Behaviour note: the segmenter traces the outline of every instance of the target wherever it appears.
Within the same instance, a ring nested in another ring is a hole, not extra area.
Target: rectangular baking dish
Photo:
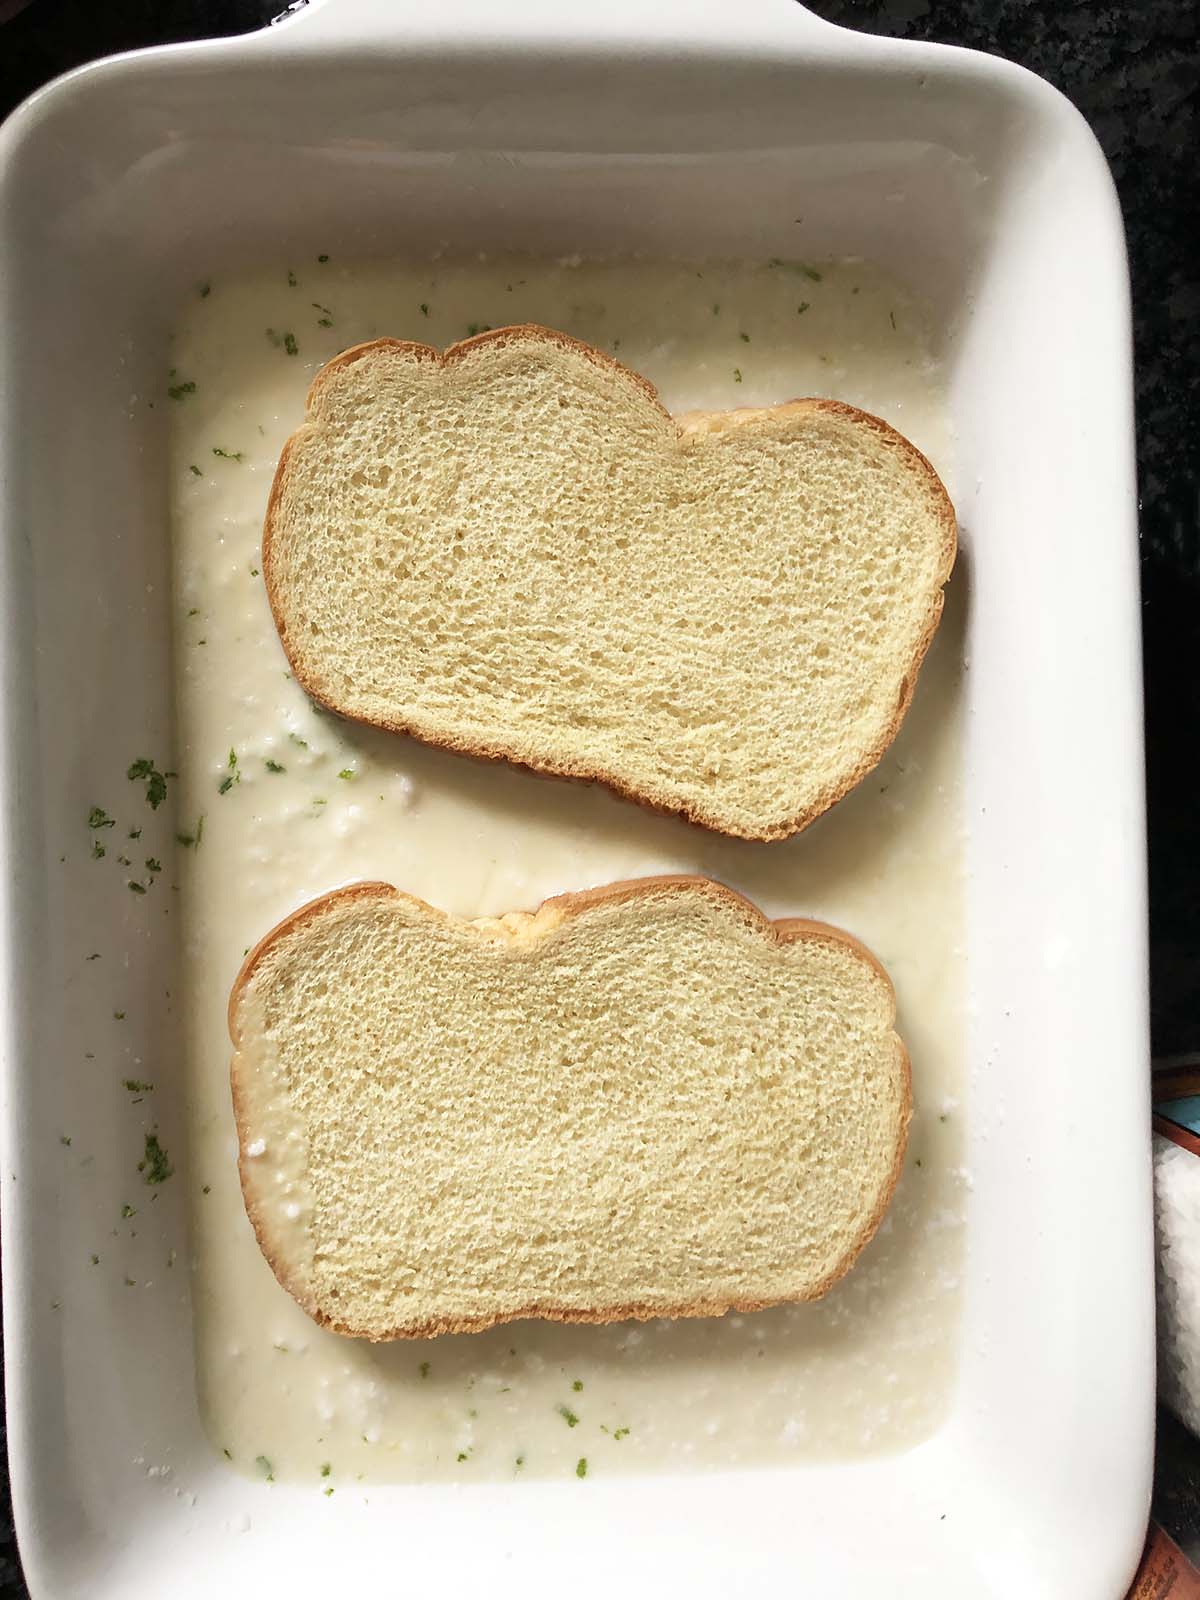
[[[4,1306],[10,1451],[20,1547],[35,1596],[124,1596],[167,1573],[171,1595],[318,1594],[359,1587],[465,1593],[744,1593],[774,1584],[809,1594],[1116,1599],[1133,1573],[1147,1517],[1152,1445],[1153,1350],[1141,712],[1128,288],[1118,204],[1098,145],[1068,102],[1020,68],[960,50],[881,41],[824,25],[789,0],[614,2],[602,7],[320,0],[260,36],[149,51],[84,67],[33,97],[0,132],[0,511],[3,517],[2,760]],[[199,276],[335,247],[342,257],[452,249],[764,258],[794,253],[798,217],[809,256],[861,254],[915,287],[936,307],[952,388],[963,552],[954,582],[968,587],[968,1248],[959,1376],[951,1415],[929,1441],[899,1457],[794,1468],[559,1484],[378,1488],[319,1502],[316,1489],[245,1482],[217,1459],[200,1426],[192,1363],[182,1082],[174,994],[186,974],[169,915],[75,865],[90,845],[85,818],[137,757],[171,748],[172,690],[164,409],[144,402],[161,388],[173,311]],[[142,1130],[94,1058],[116,1048],[95,1029],[105,963],[121,963],[133,1004],[120,1058],[159,1081],[157,1122],[182,1171],[143,1212],[134,1288],[89,1272],[88,1243],[127,1200]],[[60,1141],[83,1128],[91,1157],[64,1163]]]

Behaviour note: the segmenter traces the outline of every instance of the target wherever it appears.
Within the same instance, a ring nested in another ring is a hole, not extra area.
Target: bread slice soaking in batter
[[[262,565],[278,631],[297,679],[315,699],[346,716],[469,754],[509,760],[550,774],[601,781],[637,800],[734,836],[779,839],[809,824],[873,768],[897,732],[939,617],[957,542],[954,512],[938,476],[918,450],[881,420],[831,399],[671,418],[648,382],[591,346],[537,326],[489,331],[445,351],[389,339],[358,346],[331,360],[311,386],[307,419],[284,447],[269,502]]]
[[[701,877],[642,879],[546,901],[538,911],[466,922],[383,884],[357,884],[307,905],[267,935],[248,957],[231,994],[232,1078],[245,1206],[276,1277],[314,1319],[342,1333],[378,1340],[477,1330],[522,1316],[581,1322],[710,1315],[820,1297],[848,1270],[879,1225],[899,1176],[910,1113],[910,1064],[896,1031],[893,987],[875,958],[850,936],[817,922],[769,921],[742,896]]]

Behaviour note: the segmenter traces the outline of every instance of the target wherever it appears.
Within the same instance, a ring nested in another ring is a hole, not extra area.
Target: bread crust
[[[758,1311],[773,1305],[806,1302],[821,1298],[849,1271],[877,1230],[891,1202],[903,1168],[912,1109],[911,1061],[906,1047],[895,1031],[895,992],[890,976],[874,954],[859,939],[827,923],[803,918],[769,919],[752,901],[726,885],[698,875],[670,874],[615,881],[607,885],[550,897],[530,915],[529,934],[536,939],[593,908],[648,896],[701,892],[736,909],[749,927],[769,940],[783,944],[810,939],[840,946],[866,962],[884,982],[891,1002],[893,1035],[901,1084],[893,1163],[876,1207],[839,1262],[823,1279],[795,1294],[762,1299],[700,1300],[671,1307],[634,1303],[588,1310],[535,1301],[509,1312],[478,1317],[443,1317],[376,1332],[338,1320],[317,1305],[310,1291],[277,1250],[254,1192],[253,1174],[244,1154],[248,1132],[238,1073],[241,1032],[238,1009],[259,965],[279,941],[337,905],[372,899],[407,901],[437,922],[479,927],[479,923],[454,917],[387,883],[370,880],[343,887],[305,903],[269,931],[247,954],[231,989],[227,1022],[235,1053],[231,1065],[231,1086],[239,1149],[238,1169],[246,1209],[261,1250],[280,1284],[318,1324],[337,1333],[374,1342],[430,1338],[445,1334],[479,1332],[504,1323],[531,1318],[567,1323],[592,1324],[711,1316]]]
[[[943,587],[951,573],[957,553],[957,519],[946,489],[928,459],[906,438],[880,418],[840,401],[818,397],[797,399],[766,408],[745,407],[723,412],[693,412],[672,418],[651,382],[608,354],[569,335],[535,324],[520,324],[481,333],[441,350],[418,342],[382,338],[355,345],[330,360],[316,375],[307,395],[305,422],[286,440],[277,465],[265,512],[261,568],[274,623],[295,679],[313,700],[345,720],[411,737],[423,743],[487,762],[502,762],[544,777],[602,784],[616,794],[657,813],[675,816],[724,835],[764,842],[783,840],[808,827],[873,771],[896,738],[912,700],[918,674],[937,629],[943,609]],[[601,766],[580,761],[526,760],[516,755],[502,742],[428,733],[404,718],[368,717],[349,711],[328,696],[304,665],[289,636],[272,562],[274,528],[294,446],[316,422],[324,386],[340,369],[386,349],[438,365],[453,365],[480,347],[541,341],[574,351],[603,369],[619,373],[651,401],[679,438],[770,423],[792,415],[818,411],[855,421],[879,435],[924,478],[936,504],[941,536],[941,559],[936,590],[924,628],[904,676],[893,715],[881,737],[842,780],[823,789],[805,811],[754,830],[709,813],[694,804],[673,802],[643,791]]]

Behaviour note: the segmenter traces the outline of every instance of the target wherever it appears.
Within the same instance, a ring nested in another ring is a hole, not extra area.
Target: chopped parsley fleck
[[[738,335],[742,342],[750,343],[750,337],[746,332],[742,332]]]
[[[294,356],[298,354],[298,344],[293,333],[286,332],[283,338],[283,346],[288,356]]]
[[[138,1170],[143,1173],[144,1182],[149,1185],[157,1185],[169,1179],[174,1170],[170,1163],[167,1152],[163,1149],[155,1133],[148,1133],[145,1137],[145,1153],[142,1160],[138,1164]]]
[[[291,731],[288,736],[290,741],[302,748],[309,748],[307,741],[297,734]]]
[[[268,1483],[274,1483],[274,1477],[272,1464],[268,1458],[264,1455],[258,1455],[255,1460],[255,1464],[259,1471]]]
[[[72,1142],[71,1136],[65,1135],[60,1135],[60,1144],[66,1147],[70,1147]]]
[[[92,831],[115,826],[115,819],[111,818],[101,807],[93,806],[88,814],[88,826]]]
[[[515,1470],[521,1470],[525,1463],[525,1459],[523,1455],[518,1455],[515,1460]]]
[[[228,754],[227,765],[228,771],[218,786],[218,794],[225,795],[236,783],[240,783],[240,773],[238,769],[238,760],[236,751],[232,746]]]
[[[185,848],[198,848],[202,840],[205,818],[202,813],[198,819],[194,833],[190,834],[182,833],[177,833],[176,838],[178,843]]]
[[[231,1451],[226,1447],[224,1447],[222,1452],[226,1459],[232,1461],[233,1457]]]
[[[719,303],[714,303],[712,306],[712,314],[715,316],[720,314],[720,310],[721,308]]]
[[[617,1428],[613,1434],[614,1440],[619,1441],[623,1439],[629,1435],[630,1430],[627,1426]]]
[[[582,1380],[576,1379],[572,1385],[573,1392],[581,1392],[584,1386]]]
[[[332,1496],[334,1492],[334,1487],[330,1485],[325,1488],[323,1492],[326,1497]]]
[[[267,771],[276,774],[281,774],[286,772],[286,768],[278,762],[272,759],[268,758],[265,763]]]
[[[330,258],[328,254],[319,254],[317,258],[318,263],[323,264],[327,264]]]
[[[99,1264],[100,1258],[98,1254],[93,1253],[90,1257],[90,1263],[94,1266]]]
[[[743,380],[742,373],[740,368],[734,368],[734,381],[740,384]]]
[[[129,1219],[136,1215],[136,1208],[126,1202],[121,1209],[121,1215],[123,1219]]]
[[[459,1451],[456,1458],[459,1463],[464,1462],[468,1460],[468,1452],[464,1451]]]
[[[126,1012],[123,1010],[115,1010],[113,1013],[114,1020],[124,1020],[126,1017]]]
[[[298,280],[294,271],[289,268],[287,272],[287,280],[289,287],[296,287],[298,283]]]
[[[196,392],[196,383],[192,380],[187,380],[176,384],[168,385],[167,392],[170,398],[177,401],[181,400],[187,396]]]
[[[328,1462],[324,1462],[320,1468],[320,1473],[321,1477],[326,1478],[331,1475],[331,1464]]]
[[[896,331],[897,326],[894,311],[889,311],[889,320],[893,331]]]
[[[192,474],[196,476],[203,476],[201,470],[195,463],[191,464],[189,469]]]
[[[123,1079],[123,1086],[132,1093],[139,1093],[152,1091],[155,1085],[151,1082],[130,1078]]]
[[[126,1287],[132,1287],[136,1286],[136,1282],[137,1281],[126,1275],[123,1282]]]
[[[579,1424],[579,1418],[567,1405],[559,1405],[556,1410],[571,1429]]]
[[[784,267],[798,273],[814,282],[822,282],[822,273],[815,268],[803,262],[786,261],[781,258],[773,258],[768,261],[768,266],[772,268]]]
[[[146,858],[144,865],[150,874],[155,874],[161,872],[161,864],[156,858]]]
[[[101,954],[99,952],[95,952],[88,955],[85,959],[90,962],[101,958]]]
[[[127,885],[130,891],[143,896],[147,891],[145,885],[133,880],[128,880]]]
[[[94,840],[91,853],[93,859],[98,859],[103,858],[106,854],[106,848],[100,844],[98,840]]]
[[[480,333],[491,331],[491,325],[487,324],[470,323],[467,329],[468,336],[472,337]]]
[[[241,463],[243,459],[243,453],[239,451],[233,452],[227,450],[221,447],[212,447],[212,453],[216,457],[233,461],[237,463]]]
[[[198,293],[200,298],[207,298],[211,292],[211,283],[207,282],[200,285]]]
[[[587,1458],[580,1458],[576,1464],[575,1473],[578,1478],[586,1478],[588,1470]]]
[[[117,857],[118,864],[129,868],[132,864],[132,860],[127,856],[122,854]]]
[[[251,576],[255,577],[259,575],[259,568],[256,566],[250,566],[249,571]]]
[[[426,303],[421,303],[419,307],[422,316],[428,318],[430,311],[429,305]]]
[[[142,830],[140,827],[128,830],[127,838],[131,840],[138,840],[141,836]]]
[[[426,1360],[420,1363],[419,1368],[420,1377],[424,1379],[428,1378],[430,1371],[430,1362]]]
[[[344,768],[339,771],[338,776],[340,780],[352,780],[355,775],[353,769],[348,768]]]
[[[208,1195],[211,1191],[211,1186],[207,1184],[202,1186],[202,1194]]]

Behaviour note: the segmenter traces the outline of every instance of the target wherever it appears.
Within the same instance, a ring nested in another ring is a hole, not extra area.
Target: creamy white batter
[[[727,840],[590,789],[485,765],[345,723],[317,710],[289,677],[258,571],[262,517],[275,462],[319,365],[345,346],[384,333],[444,345],[488,325],[540,321],[605,347],[651,379],[673,411],[832,395],[883,415],[928,453],[954,493],[942,382],[919,305],[863,264],[470,261],[360,266],[310,258],[267,274],[204,286],[181,315],[171,376],[181,785],[187,961],[198,1383],[213,1444],[246,1472],[307,1480],[327,1490],[358,1480],[562,1476],[843,1456],[904,1448],[929,1435],[945,1412],[954,1371],[962,1235],[961,1092],[965,1035],[960,774],[963,607],[955,583],[905,729],[878,771],[803,836],[776,845]],[[520,1322],[478,1335],[373,1347],[318,1330],[277,1284],[256,1244],[241,1203],[228,1079],[227,994],[245,950],[296,905],[349,880],[383,879],[464,916],[527,909],[562,891],[660,871],[697,871],[728,881],[771,913],[824,917],[865,939],[892,972],[914,1068],[916,1109],[905,1175],[881,1232],[848,1278],[820,1304],[728,1318],[594,1328]]]

